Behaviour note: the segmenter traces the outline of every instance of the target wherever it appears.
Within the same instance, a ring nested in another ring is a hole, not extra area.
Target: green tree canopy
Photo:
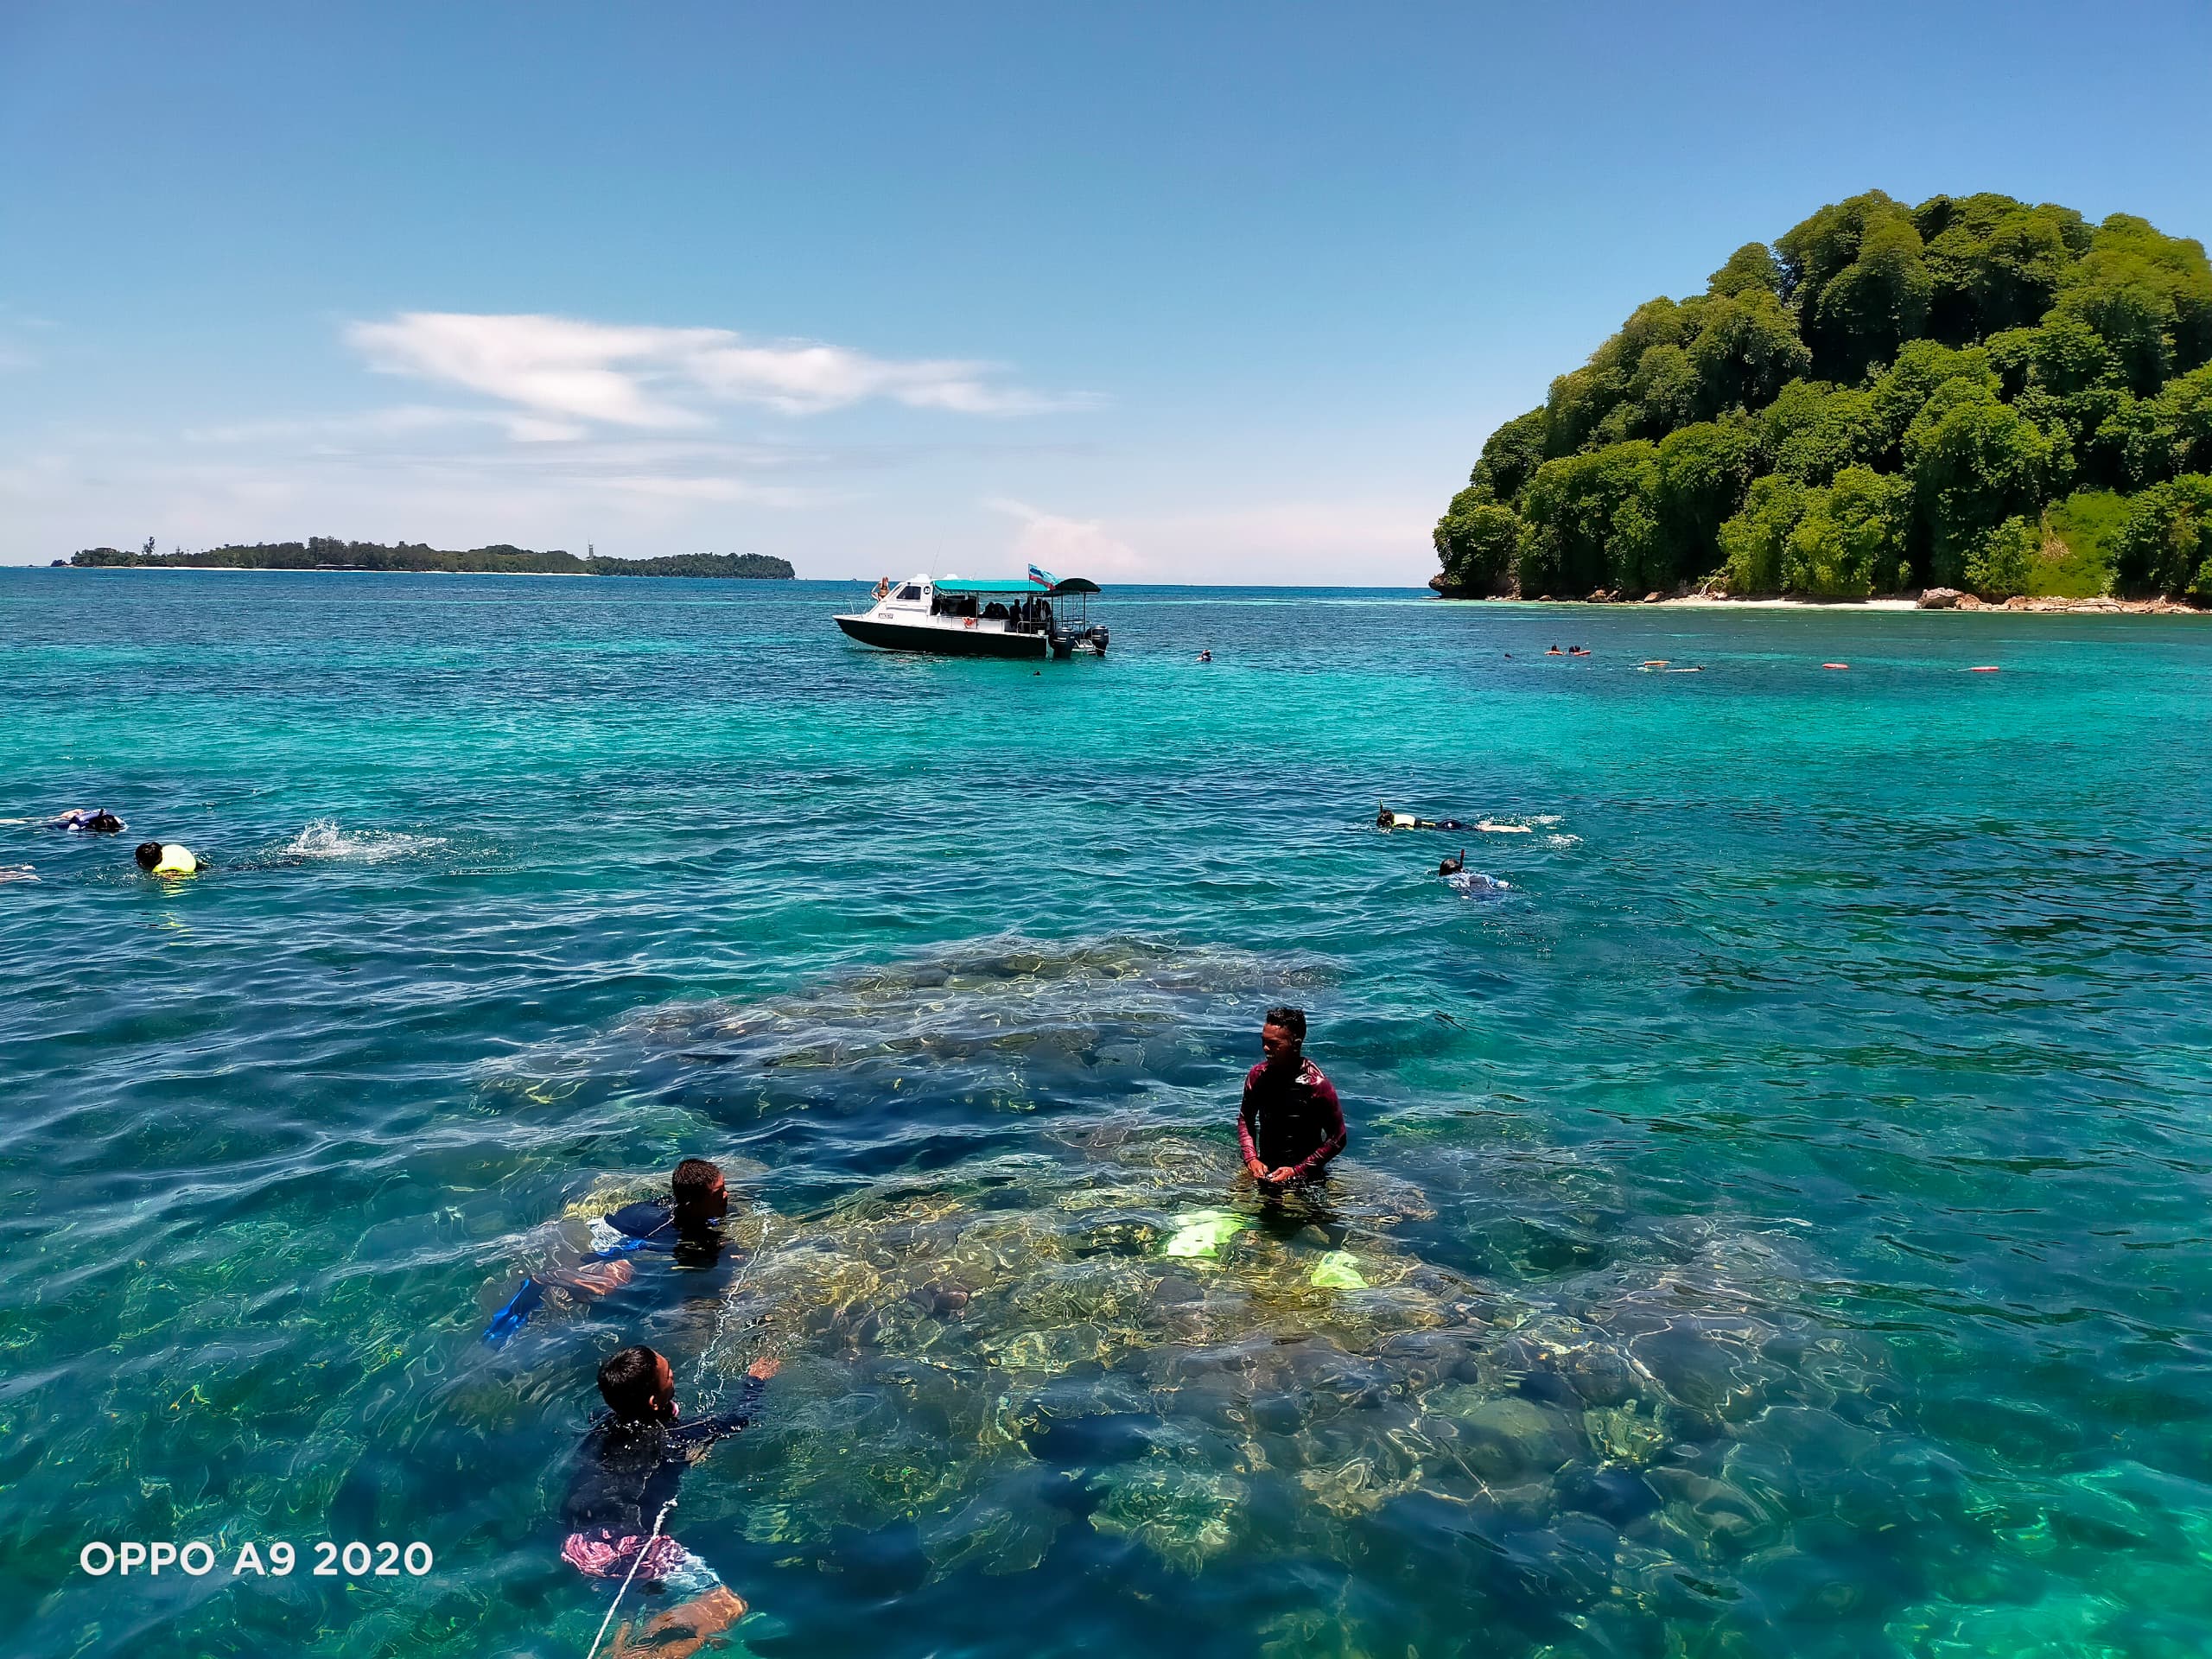
[[[2118,213],[2094,226],[2073,209],[1991,194],[1934,196],[1911,207],[1873,190],[1823,207],[1777,238],[1739,246],[1696,296],[1646,302],[1580,366],[1554,379],[1543,404],[1498,427],[1436,530],[1447,586],[1509,584],[1527,594],[1659,587],[1717,575],[1745,591],[1842,592],[1965,580],[1995,594],[2033,568],[2044,512],[2072,487],[2143,493],[2212,467],[2212,268],[2202,244]],[[2140,566],[2171,574],[2172,560]]]
[[[2114,563],[2117,578],[2124,591],[2134,594],[2160,594],[2212,601],[2212,475],[2193,473],[2145,490],[2136,499],[2117,538]]]

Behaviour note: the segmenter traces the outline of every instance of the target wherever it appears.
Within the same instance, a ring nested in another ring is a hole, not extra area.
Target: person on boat
[[[186,876],[195,874],[200,868],[200,862],[190,850],[180,844],[148,842],[139,844],[135,850],[135,861],[143,870],[156,875]]]
[[[1386,830],[1406,829],[1423,830],[1464,830],[1473,829],[1475,825],[1453,818],[1437,820],[1424,819],[1414,815],[1395,812],[1385,804],[1378,804],[1378,812],[1375,821],[1376,827]]]
[[[735,1409],[688,1423],[681,1422],[671,1368],[663,1354],[638,1344],[615,1351],[597,1370],[598,1386],[607,1409],[593,1421],[583,1440],[563,1505],[563,1559],[589,1578],[658,1590],[676,1603],[639,1626],[624,1622],[606,1652],[614,1659],[651,1654],[660,1659],[685,1659],[743,1617],[748,1607],[707,1564],[664,1529],[654,1535],[675,1499],[684,1468],[703,1458],[714,1443],[748,1427],[766,1383],[779,1369],[779,1361],[754,1360]]]
[[[878,582],[871,591],[871,599],[880,601],[887,597],[892,590],[893,585],[888,576],[880,577]]]
[[[116,834],[128,828],[121,818],[105,809],[73,809],[48,821],[46,827],[86,834]]]
[[[670,1197],[630,1203],[593,1220],[589,1254],[574,1267],[545,1268],[526,1275],[518,1289],[491,1319],[482,1337],[486,1346],[499,1347],[511,1339],[543,1304],[547,1290],[555,1287],[582,1299],[606,1295],[630,1283],[635,1274],[631,1257],[639,1252],[671,1256],[677,1267],[695,1270],[712,1268],[719,1260],[723,1243],[721,1228],[729,1206],[726,1179],[717,1166],[703,1159],[686,1158],[672,1172]]]
[[[1348,1133],[1338,1094],[1322,1071],[1302,1054],[1307,1023],[1302,1009],[1278,1005],[1266,1011],[1260,1038],[1265,1058],[1246,1075],[1239,1113],[1238,1136],[1244,1167],[1263,1190],[1278,1192],[1294,1185],[1325,1178],[1328,1164],[1346,1147]]]

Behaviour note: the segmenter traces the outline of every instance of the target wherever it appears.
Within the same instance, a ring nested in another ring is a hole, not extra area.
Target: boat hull
[[[886,622],[863,616],[838,615],[834,619],[844,634],[861,643],[884,649],[957,656],[1042,659],[1049,654],[1050,645],[1046,635],[1035,633],[1010,633],[996,629],[955,627]]]

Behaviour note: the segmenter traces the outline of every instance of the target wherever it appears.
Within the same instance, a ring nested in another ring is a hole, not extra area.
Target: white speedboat
[[[902,583],[879,582],[871,609],[834,618],[842,632],[859,642],[880,648],[952,655],[1066,658],[1078,652],[1103,655],[1109,639],[1107,627],[1088,621],[1088,597],[1101,591],[1097,584],[1079,577],[1058,580],[1032,566],[1026,580],[981,580],[917,575]]]

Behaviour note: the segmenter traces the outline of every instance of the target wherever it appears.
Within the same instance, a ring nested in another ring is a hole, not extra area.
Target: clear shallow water
[[[556,1509],[600,1355],[640,1335],[675,1357],[687,1396],[714,1391],[756,1351],[784,1357],[765,1422],[689,1476],[675,1529],[760,1610],[739,1634],[763,1656],[1152,1651],[1337,1655],[2197,1654],[2212,1643],[2206,865],[2212,633],[2188,620],[1461,607],[1400,594],[1133,590],[1116,596],[1109,659],[1030,668],[871,654],[830,630],[844,585],[0,571],[0,818],[105,804],[131,823],[118,844],[0,824],[0,1597],[20,1653],[582,1654],[604,1607],[557,1559]],[[661,1279],[485,1351],[475,1335],[554,1222],[698,1151],[747,1172],[738,1236],[759,1248],[728,1304]],[[1264,1217],[1231,1185],[1230,1116],[1262,1006],[1303,1001],[1356,1135],[1327,1215]],[[230,1581],[238,1541],[424,1539],[428,1578]],[[226,1552],[207,1579],[86,1579],[74,1561],[91,1538],[207,1538]],[[1376,800],[1530,833],[1382,836],[1367,827]],[[164,888],[128,866],[142,834],[187,842],[215,869]],[[1208,1208],[1252,1217],[1214,1261],[1166,1254],[1179,1224]],[[1471,899],[1429,874],[1460,842],[1506,893]],[[1311,1268],[1341,1243],[1368,1287],[1317,1288]],[[1707,664],[1704,675],[1637,674],[1648,657]]]

